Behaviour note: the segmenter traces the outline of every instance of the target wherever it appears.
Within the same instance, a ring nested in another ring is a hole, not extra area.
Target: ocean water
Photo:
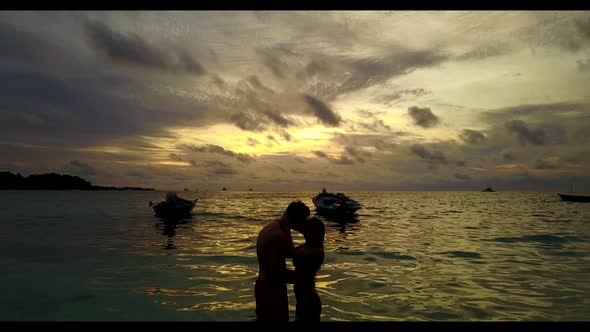
[[[589,320],[590,313],[590,204],[561,202],[554,193],[483,192],[352,192],[347,194],[364,204],[355,219],[343,221],[322,218],[326,225],[326,260],[317,277],[317,289],[323,303],[322,321],[548,321]],[[312,192],[179,192],[180,197],[200,199],[192,217],[176,225],[164,224],[154,215],[147,202],[164,199],[164,192],[0,191],[0,320],[49,320],[53,321],[124,320],[251,321],[255,318],[253,288],[257,272],[255,249],[256,236],[264,225],[280,215],[292,200],[301,199],[311,207]],[[295,298],[289,286],[290,304],[293,318]],[[304,242],[301,235],[293,233],[295,245]]]

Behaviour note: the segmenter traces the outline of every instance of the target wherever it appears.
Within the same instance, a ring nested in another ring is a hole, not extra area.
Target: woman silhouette
[[[322,304],[315,287],[315,281],[316,275],[324,261],[324,244],[325,228],[323,222],[316,217],[311,217],[308,222],[303,231],[305,243],[295,248],[293,263],[295,270],[294,291],[296,299],[296,323],[310,323],[319,322],[322,309]]]

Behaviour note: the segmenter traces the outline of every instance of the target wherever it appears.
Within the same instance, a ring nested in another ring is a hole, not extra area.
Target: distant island
[[[0,172],[0,190],[96,190],[143,190],[147,191],[156,190],[153,188],[129,187],[99,186],[92,185],[92,183],[84,179],[77,176],[66,175],[62,175],[54,173],[41,174],[37,175],[30,175],[27,177],[23,177],[20,173],[14,174],[8,171],[6,172]]]

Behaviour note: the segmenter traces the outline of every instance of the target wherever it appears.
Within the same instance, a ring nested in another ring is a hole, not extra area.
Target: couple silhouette
[[[322,309],[321,301],[315,289],[315,277],[324,260],[324,244],[325,228],[323,222],[315,217],[310,217],[310,210],[301,200],[290,203],[286,210],[280,218],[267,224],[259,233],[256,247],[259,267],[259,273],[255,284],[256,316],[257,322],[289,322],[288,299],[287,283],[293,284],[296,301],[296,324],[305,324],[319,322]],[[294,247],[290,230],[294,230],[302,233],[306,242],[302,245]],[[292,258],[295,270],[287,269],[286,258]]]

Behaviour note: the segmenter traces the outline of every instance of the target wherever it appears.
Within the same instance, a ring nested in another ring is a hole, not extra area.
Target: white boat
[[[327,192],[325,188],[319,194],[312,198],[312,201],[315,206],[318,213],[322,214],[329,214],[350,215],[354,214],[358,210],[362,208],[361,204],[359,202],[348,197],[342,193],[333,193]]]
[[[190,216],[192,210],[195,206],[198,199],[191,201],[178,197],[175,192],[168,192],[166,195],[166,200],[156,203],[149,202],[149,204],[153,209],[157,217],[170,218],[175,218],[187,216]]]

